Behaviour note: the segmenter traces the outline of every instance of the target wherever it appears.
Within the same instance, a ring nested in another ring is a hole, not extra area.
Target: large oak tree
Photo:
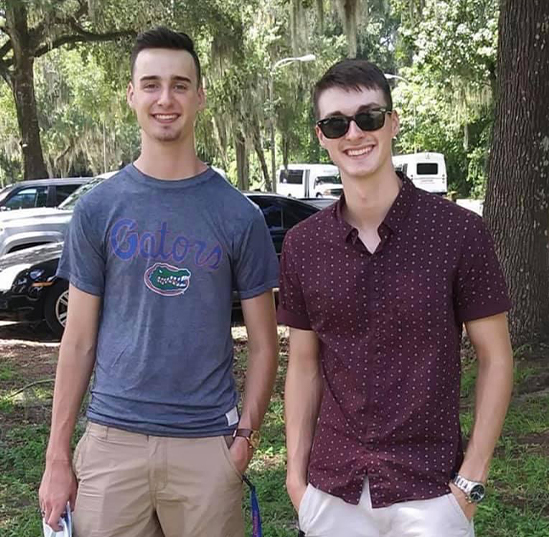
[[[34,61],[51,50],[71,43],[112,40],[134,34],[133,30],[120,30],[98,31],[98,26],[93,24],[89,11],[90,3],[86,0],[63,0],[55,2],[24,0],[0,0],[0,75],[11,89],[15,101],[21,138],[20,142],[23,159],[25,179],[48,177],[42,150],[34,85]]]
[[[511,317],[511,330],[514,343],[519,345],[545,338],[549,335],[549,256],[548,252],[549,214],[549,2],[545,0],[502,0],[500,17],[497,77],[497,94],[485,211],[485,215],[492,232],[508,284],[513,305]]]

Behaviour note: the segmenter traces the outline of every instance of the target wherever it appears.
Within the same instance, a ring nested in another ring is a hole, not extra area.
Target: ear
[[[396,138],[400,130],[400,120],[398,114],[396,110],[394,110],[391,115],[391,132],[392,138]]]
[[[325,149],[326,149],[326,140],[321,130],[318,125],[315,125],[315,132],[319,141],[320,145]]]
[[[130,81],[128,84],[126,94],[127,102],[129,106],[133,111],[134,108],[133,100],[134,98],[134,90],[133,83]]]

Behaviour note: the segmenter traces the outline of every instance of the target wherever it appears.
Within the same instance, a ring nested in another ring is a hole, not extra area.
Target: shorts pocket
[[[451,505],[453,510],[459,518],[463,524],[465,524],[468,528],[471,524],[471,521],[467,517],[453,493],[451,493],[446,495],[447,498]]]
[[[222,452],[225,460],[234,474],[238,477],[239,481],[242,481],[242,475],[237,468],[233,460],[226,440],[224,436],[219,436],[218,439],[221,445]]]
[[[78,442],[75,448],[72,461],[72,465],[74,473],[78,479],[82,465],[82,461],[84,452],[85,445],[87,444],[88,437],[88,433],[86,429],[83,435]]]
[[[308,484],[304,494],[299,505],[298,512],[298,518],[299,526],[300,530],[306,533],[308,528],[308,523],[310,520],[310,515],[308,507],[309,499],[311,495],[313,488],[311,484]]]

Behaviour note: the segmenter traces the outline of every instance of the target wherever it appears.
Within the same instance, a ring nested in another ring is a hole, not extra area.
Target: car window
[[[81,186],[70,195],[66,199],[59,207],[60,209],[67,210],[73,210],[79,198],[91,190],[105,179],[107,178],[103,176],[98,176],[93,179],[87,183]]]
[[[56,185],[56,200],[55,205],[57,206],[70,196],[73,192],[82,185],[76,184],[68,184],[66,185]]]
[[[286,184],[303,184],[303,170],[288,170],[282,169],[280,176],[280,182]]]
[[[4,205],[5,208],[9,210],[21,209],[39,207],[45,207],[47,203],[47,186],[35,187],[24,188],[8,200]]]
[[[250,199],[260,207],[269,230],[279,230],[283,229],[283,219],[282,208],[275,202],[267,198],[258,197],[254,197]]]
[[[317,209],[304,204],[292,202],[288,200],[283,200],[283,226],[285,229],[289,229],[303,220],[316,213]]]
[[[315,181],[315,186],[319,184],[335,184],[340,185],[341,183],[341,179],[339,175],[331,175],[327,176],[319,176]]]
[[[438,163],[427,163],[423,162],[425,163],[417,163],[417,175],[437,175],[438,173]]]

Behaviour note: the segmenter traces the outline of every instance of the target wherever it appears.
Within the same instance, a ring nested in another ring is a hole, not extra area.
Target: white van
[[[277,193],[297,198],[322,197],[327,197],[338,198],[341,194],[343,189],[338,168],[334,165],[316,164],[289,164],[287,169],[281,167],[278,171],[276,190]]]
[[[392,158],[395,169],[401,171],[407,175],[417,187],[432,193],[445,195],[447,192],[447,173],[444,155],[440,153],[435,153],[424,152],[420,153],[393,156]]]

